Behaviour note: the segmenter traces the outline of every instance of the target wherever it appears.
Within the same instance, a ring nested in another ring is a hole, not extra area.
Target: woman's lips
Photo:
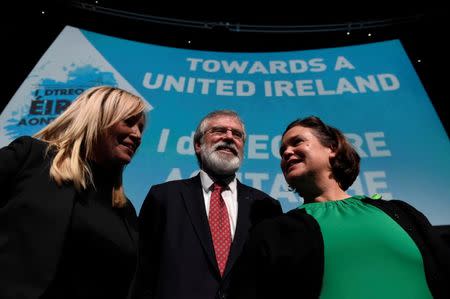
[[[287,173],[289,173],[292,169],[294,167],[298,164],[304,161],[300,159],[294,159],[296,160],[291,160],[286,163],[286,167],[285,168]]]
[[[122,145],[126,148],[133,154],[134,154],[137,147],[138,146],[133,145],[135,144],[129,143],[122,143]]]

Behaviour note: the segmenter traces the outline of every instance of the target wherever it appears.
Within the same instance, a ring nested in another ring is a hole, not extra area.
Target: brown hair
[[[295,120],[289,124],[283,133],[282,137],[292,128],[298,126],[304,127],[312,129],[313,134],[317,137],[319,141],[322,145],[331,149],[336,153],[335,157],[331,158],[330,161],[333,176],[341,188],[345,191],[353,184],[359,173],[360,156],[347,140],[341,131],[331,126],[327,125],[319,118],[315,116],[311,116],[304,118]]]

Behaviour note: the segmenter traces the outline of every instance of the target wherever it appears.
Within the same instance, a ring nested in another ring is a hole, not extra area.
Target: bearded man
[[[168,299],[225,299],[235,263],[241,252],[250,227],[263,219],[273,217],[281,214],[280,204],[268,195],[258,190],[240,183],[235,176],[243,160],[243,151],[246,138],[244,124],[234,111],[226,110],[219,110],[210,113],[203,118],[197,128],[194,137],[195,150],[200,170],[199,174],[193,178],[168,182],[152,186],[144,202],[139,215],[140,246],[139,251],[139,264],[133,298]]]

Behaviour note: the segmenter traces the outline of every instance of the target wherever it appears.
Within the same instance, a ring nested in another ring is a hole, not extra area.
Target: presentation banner
[[[248,136],[245,148],[245,159],[237,176],[241,182],[264,191],[280,201],[284,211],[298,207],[303,200],[289,190],[280,169],[279,146],[282,132],[289,123],[298,118],[315,115],[327,123],[342,130],[361,156],[361,173],[349,190],[350,194],[381,194],[384,199],[400,199],[409,203],[424,213],[434,225],[450,224],[450,149],[448,137],[418,77],[399,40],[344,47],[301,51],[240,53],[202,51],[164,47],[116,38],[67,26],[48,49],[15,94],[0,116],[0,146],[4,146],[19,136],[32,135],[60,114],[85,89],[99,85],[111,85],[120,87],[141,96],[150,104],[149,120],[141,146],[131,164],[126,168],[124,180],[126,192],[138,211],[150,187],[155,184],[195,176],[198,171],[192,139],[199,120],[213,109],[231,109],[239,113],[245,123]]]

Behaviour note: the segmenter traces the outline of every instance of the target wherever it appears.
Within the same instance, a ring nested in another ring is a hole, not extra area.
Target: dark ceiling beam
[[[97,4],[89,3],[82,1],[71,1],[71,6],[75,8],[95,13],[148,22],[163,25],[167,25],[188,28],[208,29],[206,30],[218,29],[223,31],[238,32],[273,33],[305,33],[322,32],[349,31],[388,27],[398,25],[418,22],[424,18],[425,14],[421,13],[411,14],[413,15],[395,17],[371,19],[336,23],[332,24],[305,24],[289,25],[275,24],[271,25],[259,24],[244,24],[236,22],[212,21],[201,21],[170,17],[163,17],[142,13],[138,13],[122,9],[107,7]]]

